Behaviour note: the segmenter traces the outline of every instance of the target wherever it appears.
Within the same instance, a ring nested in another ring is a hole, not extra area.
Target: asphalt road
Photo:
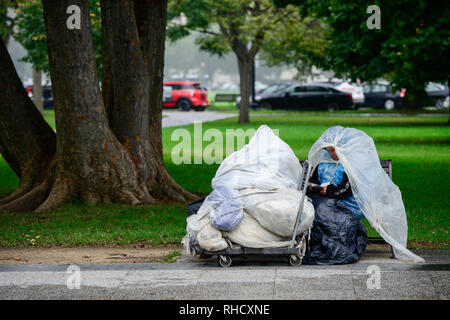
[[[415,252],[426,259],[426,264],[410,264],[390,258],[389,251],[372,250],[367,252],[357,264],[333,266],[306,266],[292,267],[287,264],[287,260],[278,257],[264,258],[234,259],[232,268],[218,268],[215,257],[209,260],[198,260],[190,256],[181,256],[176,263],[169,264],[159,263],[115,264],[88,264],[75,266],[75,272],[67,272],[69,265],[0,265],[0,299],[192,299],[221,300],[238,299],[253,300],[290,299],[423,299],[446,300],[450,299],[450,251],[429,250]]]
[[[207,122],[219,120],[237,116],[237,114],[227,113],[221,113],[214,111],[210,111],[196,112],[192,110],[188,112],[173,110],[163,110],[162,127],[166,127],[181,126],[192,124],[195,122]]]

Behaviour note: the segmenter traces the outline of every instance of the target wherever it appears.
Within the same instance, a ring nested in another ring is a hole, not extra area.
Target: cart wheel
[[[226,268],[231,266],[232,262],[232,260],[230,256],[228,256],[220,255],[218,258],[218,262],[219,266]]]
[[[300,256],[296,255],[291,255],[289,258],[289,262],[291,266],[299,266],[301,264],[302,260],[302,258]]]

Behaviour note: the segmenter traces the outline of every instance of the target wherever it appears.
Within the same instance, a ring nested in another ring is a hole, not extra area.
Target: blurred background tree
[[[333,0],[316,1],[310,0],[273,0],[279,8],[294,4],[303,12],[313,15],[323,20],[330,28],[327,39],[328,44],[324,55],[311,55],[312,63],[325,70],[333,70],[337,76],[355,79],[359,78],[364,81],[373,81],[382,77],[390,81],[395,89],[406,88],[407,93],[404,108],[413,109],[420,107],[421,101],[425,96],[425,85],[429,82],[449,82],[450,68],[450,15],[449,2],[444,0],[431,1],[413,0],[399,0],[395,1],[383,0],[374,1],[360,0],[343,1]],[[381,12],[381,29],[368,29],[366,22],[371,14],[366,12],[369,5],[379,5]]]
[[[11,0],[0,0],[0,35],[4,40],[7,46],[12,35],[15,24],[15,20],[13,16],[9,14],[9,10],[14,10],[18,5],[17,1]]]
[[[248,1],[244,0],[204,0],[194,1],[182,0],[180,1],[169,1],[168,10],[168,25],[167,36],[173,41],[184,38],[194,31],[202,34],[195,40],[200,49],[221,56],[230,51],[235,53],[238,63],[241,100],[239,118],[239,123],[249,123],[249,116],[250,96],[252,88],[252,71],[256,55],[264,49],[268,51],[274,48],[275,43],[286,41],[295,32],[297,36],[294,41],[298,40],[300,36],[321,35],[321,32],[301,32],[312,23],[311,19],[306,21],[301,17],[299,9],[291,5],[279,9],[269,0]],[[277,53],[267,55],[267,59],[275,65],[283,62],[286,60],[276,58]],[[320,29],[321,25],[317,23],[314,30]],[[277,50],[281,51],[283,47],[279,46]],[[301,45],[295,47],[300,51]],[[286,61],[291,64],[294,61]],[[318,41],[314,43],[322,43]]]

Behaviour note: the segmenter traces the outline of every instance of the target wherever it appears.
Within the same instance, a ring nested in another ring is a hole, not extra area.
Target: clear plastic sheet
[[[408,229],[405,210],[400,190],[392,181],[382,168],[373,139],[363,132],[353,128],[344,128],[340,126],[328,128],[311,148],[308,158],[314,168],[321,162],[333,162],[325,148],[334,147],[340,162],[344,168],[352,187],[353,194],[360,208],[371,225],[387,242],[393,246],[395,258],[402,260],[411,260],[415,262],[425,262],[422,258],[406,249]]]
[[[208,195],[205,201],[209,202],[213,209],[210,214],[210,218],[212,223],[217,229],[225,231],[230,231],[236,229],[243,217],[243,208],[242,203],[236,197],[240,195],[234,189],[223,186],[218,186]]]

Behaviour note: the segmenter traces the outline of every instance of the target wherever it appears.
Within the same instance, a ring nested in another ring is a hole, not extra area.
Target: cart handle
[[[299,226],[300,220],[302,214],[307,188],[307,187],[311,173],[312,166],[310,164],[308,160],[306,160],[303,165],[300,178],[299,189],[302,193],[298,214],[297,215],[290,246],[292,248],[294,247],[295,243],[296,234]],[[307,166],[305,181],[303,188],[301,188],[303,180],[303,175],[305,171],[305,166]]]

